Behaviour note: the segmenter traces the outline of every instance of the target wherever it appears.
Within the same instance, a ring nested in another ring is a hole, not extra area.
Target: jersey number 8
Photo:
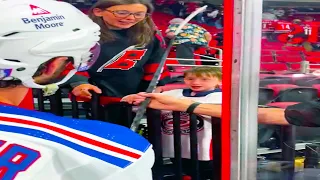
[[[16,177],[18,173],[25,171],[41,157],[40,152],[17,144],[9,144],[8,146],[3,149],[0,153],[0,179],[3,180],[12,180]],[[4,144],[5,146],[6,141],[4,141],[0,140],[0,146],[1,148]]]

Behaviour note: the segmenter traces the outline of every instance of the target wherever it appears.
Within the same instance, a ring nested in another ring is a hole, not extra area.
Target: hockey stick
[[[162,57],[158,67],[146,91],[148,93],[149,93],[153,92],[160,78],[160,76],[163,71],[164,66],[166,61],[166,59],[168,56],[172,46],[175,39],[176,38],[172,38],[168,44],[168,45]],[[135,117],[131,126],[131,130],[135,131],[136,132],[144,115],[147,107],[150,102],[150,98],[148,98],[144,101],[143,101],[139,107]],[[203,6],[190,14],[179,26],[174,32],[175,36],[179,34],[182,28],[193,18],[200,13],[204,11],[207,7],[208,6]]]

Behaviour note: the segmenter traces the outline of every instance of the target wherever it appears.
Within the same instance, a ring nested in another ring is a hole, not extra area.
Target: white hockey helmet
[[[23,85],[32,88],[46,88],[46,85],[36,84],[32,77],[37,72],[39,67],[43,66],[48,61],[57,57],[67,57],[72,60],[73,65],[75,69],[70,71],[68,75],[60,81],[54,83],[55,87],[67,81],[77,71],[83,71],[88,69],[97,59],[100,48],[97,42],[99,41],[100,29],[94,22],[79,10],[68,3],[51,0],[0,0],[0,76],[0,80],[7,80],[18,79],[22,81]]]

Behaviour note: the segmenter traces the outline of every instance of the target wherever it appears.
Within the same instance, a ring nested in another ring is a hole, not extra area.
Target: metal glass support
[[[309,61],[301,61],[300,65],[301,63],[300,72],[304,74],[310,73],[310,65]]]
[[[231,179],[234,180],[252,180],[256,179],[257,159],[257,112],[259,85],[260,57],[261,51],[261,34],[262,12],[262,0],[248,0],[244,1],[240,0],[234,0],[234,30],[233,53],[232,85],[231,110]]]
[[[282,178],[284,180],[292,180],[294,179],[294,175],[295,165],[294,166],[295,158],[295,142],[296,137],[295,135],[296,133],[295,126],[282,126],[281,129],[281,141],[282,157],[283,163],[281,167],[282,175],[281,179]]]

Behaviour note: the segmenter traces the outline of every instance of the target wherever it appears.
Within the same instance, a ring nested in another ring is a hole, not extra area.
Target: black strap
[[[186,112],[189,113],[193,113],[196,107],[200,105],[202,103],[196,102],[192,103],[187,109]]]

